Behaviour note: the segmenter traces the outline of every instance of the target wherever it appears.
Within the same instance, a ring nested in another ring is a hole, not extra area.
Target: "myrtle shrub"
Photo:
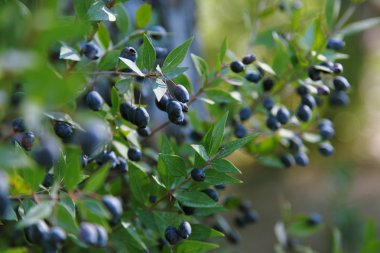
[[[330,141],[334,134],[333,122],[323,117],[323,111],[330,106],[346,106],[349,102],[350,83],[343,75],[343,66],[339,61],[346,58],[344,37],[379,23],[378,18],[346,24],[352,9],[359,6],[354,2],[343,15],[339,10],[341,1],[326,0],[319,13],[305,12],[299,2],[271,1],[254,21],[280,12],[287,17],[287,22],[264,31],[258,30],[254,41],[271,49],[264,55],[250,51],[245,55],[235,55],[226,40],[222,41],[216,65],[212,67],[201,56],[190,54],[200,81],[197,91],[187,75],[188,66],[180,65],[187,56],[193,37],[171,50],[162,42],[169,33],[152,19],[152,6],[143,2],[131,20],[122,0],[82,0],[68,1],[28,1],[8,0],[0,8],[2,42],[0,49],[0,141],[0,236],[0,252],[205,252],[218,247],[213,238],[224,236],[232,244],[241,240],[237,229],[257,222],[259,215],[250,203],[237,196],[224,196],[223,191],[228,185],[242,183],[235,175],[242,173],[227,157],[239,148],[255,157],[261,165],[285,169],[294,166],[308,166],[308,151],[315,146],[323,156],[329,156],[335,151]],[[294,215],[288,210],[282,220],[276,224],[275,230],[279,243],[275,246],[276,252],[312,252],[310,248],[299,245],[295,237],[311,235],[323,227],[322,217],[318,214]],[[236,224],[229,224],[223,216],[226,212],[234,212]],[[168,125],[176,126],[177,132],[173,134],[164,131]],[[196,102],[204,105],[200,112],[191,107]]]

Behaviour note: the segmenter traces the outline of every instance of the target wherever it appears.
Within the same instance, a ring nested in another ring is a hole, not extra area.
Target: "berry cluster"
[[[242,228],[246,226],[247,224],[256,223],[258,219],[258,213],[254,210],[252,209],[251,204],[249,201],[242,201],[239,206],[240,215],[239,213],[239,215],[235,217],[235,223],[238,227]]]
[[[186,221],[183,221],[178,227],[178,229],[173,226],[168,226],[165,230],[165,238],[169,244],[173,245],[177,244],[180,240],[181,239],[187,239],[190,237],[192,230],[190,223]]]

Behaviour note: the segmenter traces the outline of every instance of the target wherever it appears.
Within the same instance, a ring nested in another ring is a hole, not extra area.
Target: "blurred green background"
[[[358,252],[358,248],[362,242],[364,225],[369,218],[376,220],[376,224],[380,226],[380,186],[379,182],[380,174],[380,114],[378,110],[380,102],[378,98],[380,94],[380,27],[376,27],[359,34],[345,38],[347,47],[342,51],[350,55],[349,59],[339,61],[344,65],[345,75],[350,81],[353,87],[350,94],[351,104],[347,107],[330,110],[326,116],[330,117],[335,124],[336,132],[333,142],[337,152],[330,158],[321,158],[314,149],[311,159],[311,165],[306,168],[296,168],[286,171],[260,167],[252,158],[243,153],[236,154],[232,159],[243,171],[242,179],[244,184],[228,189],[230,192],[237,193],[250,200],[261,216],[257,225],[241,229],[243,239],[240,245],[227,248],[225,252],[273,252],[273,246],[276,241],[273,228],[281,216],[281,209],[284,203],[290,202],[294,212],[301,213],[320,212],[327,224],[323,230],[310,238],[301,241],[319,252],[331,252],[332,228],[337,225],[342,232],[345,252]],[[260,7],[258,1],[246,0],[210,0],[206,1],[198,0],[198,27],[203,54],[209,62],[214,62],[220,43],[226,36],[231,49],[239,56],[252,51],[260,57],[265,55],[267,48],[261,45],[255,45],[251,48],[247,46],[253,26],[249,16],[254,16]],[[380,16],[380,0],[371,0],[362,4],[349,21]],[[283,22],[288,22],[284,13],[278,12],[262,20],[259,31],[263,31]],[[323,1],[305,0],[303,4],[304,11],[322,12]],[[351,1],[342,1],[342,11],[346,9]],[[276,1],[265,1],[271,5]]]

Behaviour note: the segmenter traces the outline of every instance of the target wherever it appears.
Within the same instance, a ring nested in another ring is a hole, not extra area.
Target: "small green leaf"
[[[102,0],[97,0],[99,1],[96,1],[92,4],[87,13],[90,20],[93,21],[109,21],[113,22],[116,21],[116,17],[114,13],[108,8],[107,8]]]
[[[126,78],[122,79],[119,79],[115,84],[115,86],[119,92],[123,94],[124,93],[128,93],[128,92],[132,86],[132,79],[130,78]]]
[[[168,171],[170,176],[177,177],[185,176],[187,175],[185,162],[183,158],[179,156],[175,155],[161,154],[160,152],[159,156],[159,160],[162,160]]]
[[[99,63],[98,66],[99,70],[111,70],[115,68],[118,64],[119,60],[118,56],[119,57],[121,50],[113,50],[106,52],[102,58],[101,58]]]
[[[224,234],[216,230],[212,229],[207,226],[200,224],[192,224],[192,232],[189,238],[189,240],[195,240],[202,241],[210,239],[208,238],[220,237],[224,237]]]
[[[80,154],[79,150],[71,147],[67,147],[65,151],[66,151],[66,165],[64,170],[63,171],[63,179],[64,183],[68,190],[73,190],[82,179],[82,172],[80,162]]]
[[[271,66],[263,62],[261,62],[257,61],[257,65],[263,70],[265,70],[263,71],[272,75],[276,75],[275,71],[273,70]]]
[[[251,141],[256,138],[257,135],[250,135],[243,138],[235,140],[225,144],[220,150],[217,154],[215,158],[216,159],[222,158],[227,156],[236,150],[245,145]]]
[[[193,38],[189,38],[189,39],[184,42],[184,43],[172,50],[166,58],[163,64],[162,68],[163,72],[171,72],[184,60],[192,42]]]
[[[87,20],[88,18],[87,12],[89,9],[93,1],[91,0],[77,0],[73,2],[74,4],[75,11],[77,16],[78,17],[83,20]]]
[[[136,73],[140,76],[144,77],[145,76],[142,72],[138,67],[135,62],[134,62],[130,60],[125,58],[119,57],[120,60]]]
[[[93,192],[95,191],[103,185],[106,178],[108,174],[109,169],[110,165],[106,164],[105,165],[92,175],[88,179],[84,188],[84,192]]]
[[[147,26],[151,19],[152,9],[150,4],[145,3],[141,5],[136,12],[136,21],[137,27],[141,28]]]
[[[223,63],[224,59],[225,56],[228,48],[228,42],[226,37],[223,41],[221,46],[219,52],[218,60],[220,65]]]
[[[380,17],[375,17],[377,18],[371,18],[355,22],[348,25],[342,29],[339,33],[340,35],[345,36],[350,35],[361,32],[376,26],[379,25],[380,25]]]
[[[197,241],[190,240],[186,240],[179,244],[175,247],[175,252],[178,253],[200,253],[205,252],[210,250],[215,249],[219,247],[219,245],[212,243]]]
[[[79,53],[74,49],[66,45],[62,45],[60,49],[60,52],[59,59],[62,59],[74,61],[80,61],[81,59]]]
[[[83,208],[87,209],[87,211],[92,213],[100,217],[106,218],[107,219],[111,218],[111,216],[107,209],[98,201],[93,199],[84,199],[79,202],[81,204],[81,208]]]
[[[326,22],[328,26],[330,29],[334,27],[333,26],[340,12],[341,0],[326,0],[325,5],[325,10]]]
[[[204,145],[207,151],[210,156],[216,153],[220,147],[221,144],[223,140],[225,126],[228,116],[228,112],[226,112],[220,120],[216,123],[211,132],[208,132],[205,137]]]
[[[155,94],[157,101],[160,101],[163,96],[164,96],[167,91],[167,85],[162,79],[158,78],[152,83],[152,85],[154,94]]]
[[[208,66],[205,60],[202,58],[194,54],[191,54],[191,57],[197,71],[200,76],[204,76],[206,77],[208,73]]]
[[[57,223],[58,226],[62,228],[69,233],[76,234],[78,230],[78,226],[75,220],[75,219],[67,209],[66,207],[59,203],[55,206],[55,216]]]
[[[144,68],[149,71],[153,69],[156,61],[156,53],[153,45],[152,44],[151,40],[144,34],[144,37],[143,44],[139,49],[139,56],[137,60],[137,65],[141,67],[142,68]]]
[[[227,175],[228,174],[218,172],[214,169],[208,169],[204,171],[206,176],[205,179],[205,183],[207,183],[211,185],[228,184],[236,184],[241,183],[243,182],[239,180]]]
[[[97,36],[100,42],[104,49],[108,49],[108,48],[110,44],[110,40],[109,33],[106,27],[105,27],[104,23],[101,22],[99,25],[98,29]]]
[[[182,204],[186,206],[197,208],[210,208],[217,207],[220,205],[215,202],[209,197],[208,196],[201,192],[181,191],[177,191],[175,194],[175,198]]]
[[[53,208],[53,206],[51,202],[44,202],[36,205],[31,208],[21,222],[17,224],[17,228],[21,229],[22,228],[27,227],[34,224],[38,221],[46,218],[50,216],[52,212]]]
[[[170,143],[170,142],[167,137],[166,135],[162,135],[160,145],[160,152],[164,154],[174,154],[174,152],[173,148]]]
[[[129,184],[132,195],[137,202],[143,204],[147,202],[148,201],[149,189],[151,183],[148,176],[145,171],[138,166],[137,164],[130,162],[129,163],[129,168],[128,172],[129,178]]]
[[[213,160],[211,164],[213,169],[214,169],[222,173],[240,174],[241,174],[241,171],[237,168],[235,167],[233,163],[228,160],[224,159],[216,159],[218,160]]]
[[[129,33],[129,29],[130,19],[128,13],[125,8],[121,5],[118,5],[114,7],[114,10],[117,17],[116,22],[116,24],[121,33],[125,35]]]
[[[201,156],[204,161],[208,161],[209,159],[208,155],[207,154],[205,147],[203,145],[199,145],[193,144],[190,146]]]

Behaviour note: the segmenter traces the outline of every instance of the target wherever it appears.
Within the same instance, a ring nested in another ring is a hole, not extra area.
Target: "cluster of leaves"
[[[227,39],[222,43],[216,66],[211,68],[202,57],[192,54],[191,58],[202,81],[201,87],[195,92],[186,72],[187,67],[179,66],[187,55],[192,38],[167,53],[161,40],[166,31],[151,25],[152,9],[148,3],[142,4],[137,11],[133,23],[123,6],[124,1],[108,0],[78,0],[66,10],[64,1],[50,1],[43,5],[8,0],[0,10],[2,34],[9,34],[0,52],[0,81],[5,84],[0,90],[6,99],[0,101],[1,135],[0,151],[1,169],[6,171],[1,180],[10,184],[1,191],[2,236],[0,250],[16,245],[12,252],[24,252],[40,239],[32,240],[28,231],[41,227],[41,221],[46,222],[50,228],[49,244],[53,241],[52,228],[62,228],[69,236],[65,243],[59,242],[53,250],[76,251],[90,247],[93,252],[101,251],[100,246],[105,246],[111,252],[203,252],[219,247],[207,241],[211,238],[226,235],[231,242],[236,242],[238,237],[232,227],[227,224],[221,213],[229,209],[241,209],[248,220],[255,220],[251,209],[245,209],[239,197],[219,201],[218,195],[225,185],[240,183],[233,175],[241,173],[226,157],[242,147],[265,165],[285,167],[279,156],[295,137],[301,141],[302,152],[308,151],[302,141],[317,143],[324,141],[320,135],[315,133],[321,110],[317,108],[307,123],[297,120],[293,93],[301,82],[313,96],[319,96],[317,87],[324,85],[333,88],[331,70],[321,63],[339,60],[347,56],[325,48],[329,40],[325,33],[338,37],[376,24],[378,20],[364,21],[341,28],[334,25],[338,15],[339,4],[326,0],[326,15],[309,16],[300,9],[293,9],[287,4],[281,8],[289,16],[290,24],[259,33],[256,41],[274,49],[267,63],[256,61],[252,68],[265,80],[270,77],[273,83],[271,89],[266,89],[264,80],[253,84],[243,74],[230,72],[230,64],[225,59],[227,53],[233,62],[239,59],[228,49]],[[164,133],[154,142],[155,135],[170,123],[170,119],[143,134],[119,110],[121,104],[127,102],[152,111],[150,100],[160,101],[164,96],[174,99],[173,89],[180,83],[192,94],[186,106],[198,100],[204,104],[210,119],[203,121],[197,112],[190,109],[182,126],[192,128],[191,134],[183,141],[168,138]],[[278,105],[286,105],[292,116],[291,123],[278,129],[270,129],[266,123],[268,112],[262,102],[269,97]],[[170,246],[163,238],[168,226],[178,227],[184,221],[190,222],[192,228],[190,238]],[[321,228],[307,226],[310,217],[296,218],[289,231],[295,235],[308,235]],[[243,119],[249,131],[242,136],[234,137],[235,129],[240,119],[236,116],[242,107],[248,107],[254,116]],[[310,80],[307,69],[311,66],[320,74],[328,76],[322,80]],[[137,59],[132,59],[124,54],[127,45],[137,47]],[[195,168],[204,171],[204,180],[194,180],[191,172]],[[94,106],[88,96],[93,90],[101,95]],[[141,150],[143,159],[132,159],[131,150]],[[22,116],[24,126],[20,127],[20,121],[12,126],[12,120]],[[111,205],[103,198],[108,195],[117,196],[113,201]],[[65,138],[67,134],[79,133],[80,139]],[[155,95],[145,97],[145,90]],[[91,234],[91,227],[99,232]],[[263,15],[273,9],[263,10]],[[44,247],[46,253],[50,248]]]

